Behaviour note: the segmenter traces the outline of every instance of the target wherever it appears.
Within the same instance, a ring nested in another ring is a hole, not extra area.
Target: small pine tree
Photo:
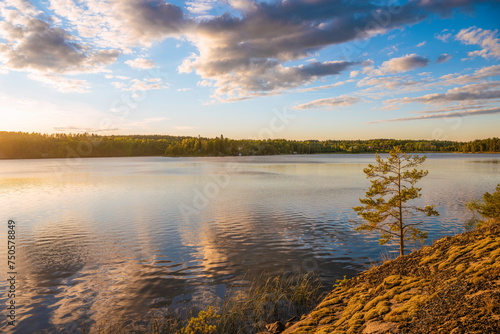
[[[417,212],[422,212],[429,216],[439,216],[438,212],[431,206],[420,207],[407,204],[412,200],[421,197],[421,188],[414,187],[416,183],[428,174],[428,171],[419,170],[415,168],[423,163],[427,157],[412,156],[402,152],[400,147],[395,147],[389,152],[389,156],[386,162],[376,154],[376,165],[369,164],[364,170],[368,179],[372,179],[370,188],[366,193],[366,198],[360,199],[362,206],[354,207],[353,210],[366,221],[356,229],[358,232],[378,230],[380,234],[379,244],[385,244],[394,238],[398,238],[400,246],[400,255],[404,255],[405,247],[405,241],[410,239],[424,241],[427,237],[427,232],[423,232],[418,228],[422,223],[407,220]]]

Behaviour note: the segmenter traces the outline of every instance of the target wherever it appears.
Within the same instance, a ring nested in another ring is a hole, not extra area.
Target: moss
[[[315,327],[311,326],[302,326],[293,332],[296,334],[308,334],[314,332]]]
[[[402,302],[411,299],[416,293],[411,291],[407,291],[398,295],[394,296],[394,300],[396,300],[398,302]]]
[[[333,297],[329,299],[326,299],[318,305],[318,308],[323,307],[328,307],[341,303],[343,299],[340,297]]]
[[[491,237],[490,235],[482,240],[477,242],[473,245],[474,253],[481,252],[481,250],[487,247],[489,247],[487,246],[496,240]]]
[[[455,247],[451,247],[447,253],[449,254],[447,259],[439,264],[438,269],[442,269],[445,267],[449,266],[454,263],[457,259],[461,257],[465,254],[471,251],[473,246],[453,246]]]
[[[364,294],[355,294],[349,301],[343,313],[341,318],[338,322],[342,323],[348,319],[351,319],[355,313],[356,313],[362,309],[368,298],[368,295]]]
[[[387,301],[383,300],[385,301],[380,301],[375,307],[371,309],[366,313],[365,314],[363,318],[366,322],[367,321],[374,318],[378,316],[384,315],[390,311],[390,306],[391,304]]]
[[[314,326],[318,323],[317,322],[313,320],[307,320],[303,322],[300,327],[301,327],[301,328],[305,326],[305,327],[309,327]]]
[[[326,307],[323,308],[314,310],[311,314],[312,319],[316,322],[325,317],[334,315],[334,311],[330,308]]]
[[[364,322],[363,318],[365,313],[359,312],[355,314],[354,314],[348,322],[347,324],[348,328],[347,333],[357,333],[357,329],[363,326]]]
[[[483,321],[497,320],[498,314],[494,313],[495,319],[485,319],[482,312],[476,311],[483,309],[481,289],[491,289],[490,285],[484,282],[496,282],[500,274],[500,224],[490,236],[481,231],[473,232],[454,238],[448,238],[428,248],[370,270],[351,280],[345,285],[333,290],[311,314],[304,327],[293,333],[358,333],[375,328],[372,323],[389,327],[385,328],[386,332],[405,332],[419,331],[437,333],[441,331],[448,333],[460,327],[461,330],[470,328],[472,332],[481,332],[485,325],[481,325]],[[457,301],[468,288],[472,297],[466,303]],[[421,305],[429,305],[428,310],[437,321],[427,319]],[[466,324],[461,319],[467,319]],[[410,327],[414,331],[407,331]],[[436,308],[440,314],[435,313]],[[427,277],[433,279],[421,279]]]
[[[465,272],[466,275],[470,274],[479,270],[483,267],[484,267],[486,261],[483,260],[483,261],[476,263],[475,263],[468,268]]]
[[[441,258],[442,252],[438,250],[439,251],[435,251],[432,255],[428,256],[422,258],[419,264],[421,265],[421,266],[426,264],[434,260]]]
[[[401,284],[402,280],[402,276],[398,275],[391,275],[384,279],[383,284],[384,288],[388,289],[398,285]]]
[[[371,309],[380,302],[388,298],[384,295],[381,296],[379,296],[373,299],[368,303],[365,305],[363,309],[366,311]]]
[[[500,257],[500,246],[499,248],[491,252],[490,257],[491,258],[496,259],[498,261]]]
[[[477,258],[489,255],[490,252],[491,254],[491,251],[500,247],[500,242],[491,242],[489,243],[484,245],[483,247],[476,249],[475,250],[473,254],[474,257]]]
[[[406,302],[403,306],[393,309],[389,313],[385,315],[384,320],[390,322],[400,322],[408,319],[417,313],[419,307],[427,298],[427,296],[420,295],[416,295]]]
[[[323,318],[319,321],[320,326],[321,325],[324,325],[332,322],[335,321],[336,318],[333,316],[327,316]]]

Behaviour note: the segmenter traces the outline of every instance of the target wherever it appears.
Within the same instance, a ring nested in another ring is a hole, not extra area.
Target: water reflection
[[[355,233],[351,220],[357,218],[352,210],[369,185],[361,169],[374,160],[372,155],[302,156],[214,158],[141,158],[87,159],[71,167],[63,160],[0,161],[1,220],[14,219],[18,224],[18,320],[17,333],[77,332],[81,323],[95,325],[107,320],[132,320],[143,316],[150,308],[159,308],[190,298],[205,302],[222,297],[229,284],[246,282],[263,271],[316,271],[327,284],[346,275],[353,275],[379,259],[380,252],[398,251],[390,246],[379,247],[376,235]],[[441,155],[431,155],[423,168],[429,169],[429,176],[421,181],[423,203],[437,204],[441,217],[424,218],[431,239],[460,232],[466,213],[463,203],[493,189],[499,181],[498,156]],[[0,288],[5,291],[7,268],[2,267]],[[14,332],[2,322],[1,332]],[[193,208],[187,216],[182,213],[181,207]],[[7,293],[1,292],[0,302],[7,302]],[[1,236],[6,237],[6,227],[1,225]],[[5,258],[6,250],[1,248],[0,257]],[[221,184],[213,180],[225,178]]]

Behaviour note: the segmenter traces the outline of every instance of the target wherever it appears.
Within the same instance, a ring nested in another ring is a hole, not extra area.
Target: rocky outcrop
[[[444,238],[420,250],[370,269],[337,287],[311,312],[301,320],[283,332],[288,334],[313,333],[457,333],[500,333],[500,223],[496,222],[476,230],[451,237]]]

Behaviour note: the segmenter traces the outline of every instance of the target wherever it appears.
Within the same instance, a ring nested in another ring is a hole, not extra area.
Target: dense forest
[[[323,141],[313,140],[299,141],[280,139],[258,140],[232,140],[222,136],[214,138],[169,136],[163,135],[147,135],[103,136],[92,134],[48,134],[17,132],[0,132],[0,158],[57,158],[100,157],[147,156],[209,156],[299,154],[387,152],[394,146],[401,146],[406,152],[458,152],[467,153],[500,152],[500,138],[493,138],[464,142],[429,140],[404,140],[384,139],[362,140],[329,140]]]

